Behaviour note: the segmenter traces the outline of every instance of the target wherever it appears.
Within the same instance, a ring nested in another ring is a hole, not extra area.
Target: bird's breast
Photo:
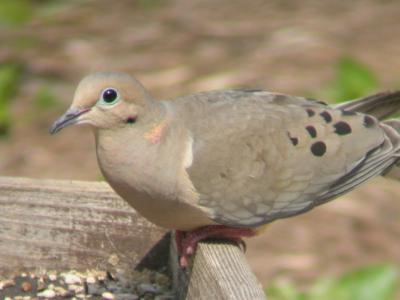
[[[98,163],[103,175],[112,188],[137,211],[150,221],[164,228],[186,230],[213,223],[207,215],[196,203],[195,194],[192,190],[190,182],[184,169],[189,160],[186,149],[181,149],[185,152],[181,155],[175,152],[177,157],[182,157],[182,161],[175,160],[169,151],[165,151],[166,146],[150,143],[144,139],[128,143],[121,139],[101,137],[96,137],[96,144]],[[119,140],[119,145],[114,141]]]

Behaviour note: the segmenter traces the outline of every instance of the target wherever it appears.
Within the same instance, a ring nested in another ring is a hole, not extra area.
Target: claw
[[[189,232],[185,232],[178,230],[176,231],[175,238],[177,246],[178,253],[180,257],[179,261],[182,268],[187,268],[189,264],[189,257],[193,255],[196,249],[199,242],[208,238],[219,238],[228,240],[232,241],[236,243],[246,252],[246,245],[242,238],[243,237],[248,237],[253,236],[257,233],[253,229],[249,228],[240,228],[230,227],[222,225],[211,225],[207,226],[201,227]]]

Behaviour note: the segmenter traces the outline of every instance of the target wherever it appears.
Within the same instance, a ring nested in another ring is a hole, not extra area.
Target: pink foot
[[[197,247],[198,242],[205,239],[210,238],[218,238],[227,239],[235,242],[236,243],[244,245],[242,237],[250,237],[255,235],[255,230],[248,228],[240,228],[230,227],[222,225],[211,225],[198,228],[192,231],[187,232],[176,230],[175,236],[178,252],[180,256],[180,266],[184,268],[188,267],[189,263],[189,257],[194,254]]]

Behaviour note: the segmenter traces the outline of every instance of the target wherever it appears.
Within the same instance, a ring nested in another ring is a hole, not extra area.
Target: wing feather
[[[193,139],[193,161],[187,172],[199,196],[199,204],[212,212],[212,218],[219,223],[234,226],[251,227],[301,213],[346,193],[369,179],[382,173],[399,160],[400,144],[400,134],[390,126],[359,113],[349,113],[343,110],[363,107],[379,111],[374,103],[367,99],[357,106],[348,104],[335,109],[316,101],[257,90],[231,90],[196,94],[180,100],[180,108],[186,111],[180,115],[187,116],[186,124]],[[394,101],[392,96],[388,101]]]

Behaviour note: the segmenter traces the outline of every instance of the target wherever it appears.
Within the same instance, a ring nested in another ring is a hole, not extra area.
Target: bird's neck
[[[174,154],[181,151],[185,142],[184,133],[167,112],[161,110],[156,114],[154,114],[151,121],[141,125],[139,124],[117,128],[113,130],[99,130],[95,133],[96,139],[96,147],[98,162],[104,176],[112,184],[122,185],[125,183],[136,187],[138,191],[149,191],[158,193],[171,194],[175,193],[174,189],[177,185],[172,181],[176,180],[181,164],[178,160],[183,156]],[[167,190],[158,191],[161,187]]]

